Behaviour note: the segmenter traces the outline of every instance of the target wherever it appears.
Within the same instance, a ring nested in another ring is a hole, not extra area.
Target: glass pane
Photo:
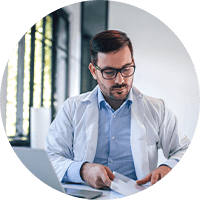
[[[43,100],[44,107],[49,108],[51,105],[51,50],[47,45],[45,48],[45,60],[44,77],[44,87],[43,89],[44,93]]]
[[[46,31],[45,29],[46,33],[45,34],[46,38],[50,39],[51,41],[52,37],[52,20],[51,16],[46,16]]]
[[[41,99],[41,79],[42,61],[42,41],[41,43],[42,38],[42,34],[37,32],[37,31],[42,32],[42,20],[41,20],[36,24],[35,43],[35,57],[34,80],[34,85],[33,102],[33,106],[34,108],[38,108],[40,107]]]
[[[30,89],[30,57],[31,43],[31,39],[30,30],[26,33],[25,38],[25,52],[24,75],[24,89],[23,102],[24,100],[23,109],[23,129],[26,135],[28,134],[29,124],[29,107]]]
[[[45,37],[49,39],[45,39],[45,59],[44,76],[44,85],[43,92],[44,90],[43,102],[43,106],[47,108],[49,108],[51,105],[51,55],[52,57],[51,50],[52,42],[53,41],[47,40],[52,38],[52,20],[50,16],[47,16],[46,19],[46,24]]]
[[[6,117],[6,130],[7,136],[14,136],[16,132],[16,109],[17,101],[16,97],[17,93],[17,71],[18,53],[18,45],[14,50],[8,62],[8,68],[7,87],[7,98]]]

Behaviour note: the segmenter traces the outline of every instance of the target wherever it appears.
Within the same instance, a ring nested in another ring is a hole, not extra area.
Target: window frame
[[[25,45],[25,34],[19,42],[18,50],[17,79],[17,92],[16,99],[17,97],[16,127],[16,133],[14,137],[8,137],[11,146],[23,146],[30,147],[31,143],[31,139],[30,135],[31,129],[31,119],[30,110],[33,105],[34,80],[35,56],[35,46],[36,36],[35,38],[36,30],[36,24],[31,27],[31,44],[30,55],[30,74],[29,92],[30,90],[29,99],[29,125],[27,137],[22,134],[16,134],[23,131],[23,97],[24,89],[23,85],[24,75],[24,67]],[[57,49],[61,49],[61,50],[66,52],[67,59],[66,64],[66,69],[68,73],[68,63],[69,51],[68,53],[69,45],[69,21],[68,14],[62,8],[58,10],[49,14],[52,19],[52,32],[51,63],[51,120],[52,122],[55,117],[56,111],[54,104],[56,100],[55,98],[56,90],[56,79]],[[67,35],[66,48],[65,50],[57,45],[58,36],[57,23],[60,17],[65,20],[66,24],[65,30]],[[43,104],[44,69],[45,57],[45,46],[44,42],[45,32],[43,31],[42,49],[42,61],[41,84],[41,98],[40,105],[42,108]],[[67,72],[66,77],[68,83],[68,74]],[[42,20],[45,22],[46,17],[45,16]],[[44,22],[43,24],[43,30],[44,30],[45,26]],[[66,91],[66,99],[67,97],[67,89]]]

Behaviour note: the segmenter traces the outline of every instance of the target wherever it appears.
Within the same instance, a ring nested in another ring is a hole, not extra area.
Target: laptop
[[[103,192],[95,191],[83,190],[75,189],[63,188],[62,185],[58,179],[54,170],[51,164],[45,151],[41,149],[35,149],[23,147],[13,147],[14,152],[16,153],[18,157],[31,173],[35,175],[36,177],[49,186],[59,191],[67,194],[72,196],[89,199],[93,199],[99,197],[103,194]]]

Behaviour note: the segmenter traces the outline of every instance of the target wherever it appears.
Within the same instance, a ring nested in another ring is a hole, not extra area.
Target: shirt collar
[[[128,106],[130,109],[131,104],[132,106],[133,98],[133,89],[131,86],[131,88],[128,95],[126,101],[128,102]]]
[[[103,104],[106,104],[106,102],[101,91],[100,87],[98,87],[98,108],[100,109]],[[132,104],[133,95],[132,88],[131,89],[128,95],[126,100],[125,101],[122,105],[125,104],[127,104],[129,109]]]
[[[102,103],[106,103],[106,102],[102,94],[100,87],[98,87],[98,105],[99,109],[101,108],[102,104]]]

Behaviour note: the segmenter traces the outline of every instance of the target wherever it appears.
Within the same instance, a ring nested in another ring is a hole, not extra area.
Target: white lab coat
[[[164,155],[168,160],[164,163],[172,167],[176,159],[180,160],[187,148],[190,142],[187,137],[181,134],[178,130],[176,117],[166,108],[164,103],[161,99],[151,98],[140,93],[137,89],[133,87],[130,92],[132,92],[131,119],[131,134],[130,138],[131,142],[131,149],[137,177],[138,179],[142,179],[157,167],[158,155],[158,149],[162,148]],[[75,161],[84,161],[93,162],[96,152],[98,133],[98,116],[99,118],[97,91],[99,86],[97,86],[93,91],[74,97],[67,99],[58,113],[51,125],[46,140],[46,150],[50,160],[60,181],[61,181],[70,164]]]

